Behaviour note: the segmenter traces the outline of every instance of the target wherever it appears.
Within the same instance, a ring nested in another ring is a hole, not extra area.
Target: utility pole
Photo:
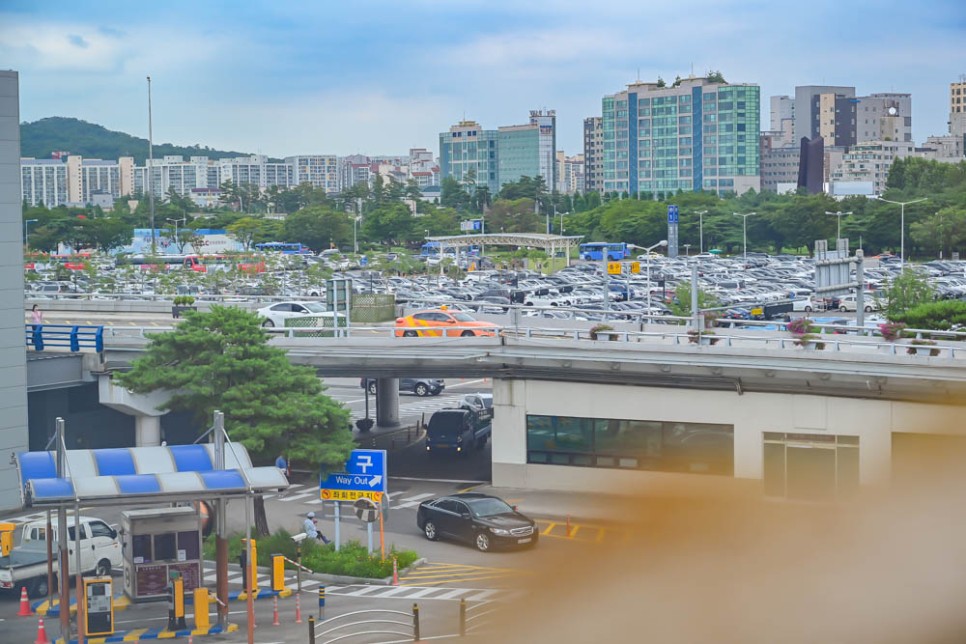
[[[703,253],[703,215],[707,214],[707,210],[699,210],[695,212],[699,215],[699,253]]]
[[[847,212],[837,211],[835,212],[825,211],[825,214],[835,216],[837,217],[837,232],[836,239],[841,239],[841,218],[844,216],[848,216],[853,214],[851,211]]]
[[[749,213],[733,213],[734,216],[738,216],[742,217],[743,221],[743,259],[746,260],[747,258],[747,217],[753,216],[757,214],[756,212],[751,212]]]
[[[900,202],[888,200],[881,197],[876,197],[878,200],[895,205],[900,205],[901,211],[901,229],[900,252],[900,270],[904,271],[905,266],[904,239],[905,234],[904,217],[904,212],[905,206],[928,200],[928,198],[922,198],[905,202]]]
[[[153,124],[152,111],[151,88],[151,77],[147,75],[148,97],[149,135],[149,160],[146,175],[146,183],[149,195],[150,229],[151,227],[151,256],[156,255],[155,213],[154,194],[151,183],[151,176],[153,169]]]

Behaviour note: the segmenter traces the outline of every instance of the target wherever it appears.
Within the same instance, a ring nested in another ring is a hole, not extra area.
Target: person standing
[[[34,304],[32,308],[31,315],[32,322],[35,326],[39,326],[43,324],[44,320],[44,315],[38,304]]]

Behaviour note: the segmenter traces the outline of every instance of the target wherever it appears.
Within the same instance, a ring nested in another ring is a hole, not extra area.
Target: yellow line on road
[[[510,576],[521,573],[515,572],[502,572],[496,571],[492,572],[478,571],[473,572],[459,573],[447,573],[419,575],[408,574],[400,579],[407,580],[413,580],[422,579],[426,580],[437,579],[466,580],[480,578],[488,578],[496,576]]]
[[[595,543],[602,543],[606,534],[606,529],[604,528],[598,528],[598,532],[597,536],[595,540]]]
[[[457,581],[471,581],[475,582],[489,579],[506,578],[506,575],[492,575],[488,576],[482,576],[474,578],[470,580],[464,580],[444,579],[437,581],[427,581],[415,580],[415,583],[411,584],[401,583],[402,586],[436,586]],[[403,581],[404,579],[399,580]]]
[[[549,536],[553,529],[556,527],[557,523],[554,522],[550,522],[548,526],[541,534],[545,536]]]
[[[516,569],[510,568],[503,568],[487,566],[479,566],[467,564],[430,563],[420,569],[439,568],[453,568],[468,569],[491,570],[508,570],[513,571]]]

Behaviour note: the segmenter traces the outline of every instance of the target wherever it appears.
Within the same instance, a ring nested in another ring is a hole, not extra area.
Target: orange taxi
[[[496,336],[500,327],[490,322],[478,321],[470,315],[461,311],[448,310],[445,306],[435,309],[429,309],[415,312],[410,315],[395,319],[395,337],[462,336]]]

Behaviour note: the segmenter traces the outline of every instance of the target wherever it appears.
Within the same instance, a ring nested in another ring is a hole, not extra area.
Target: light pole
[[[689,249],[691,246],[691,244],[683,244],[686,250],[686,257],[690,256],[689,255]]]
[[[734,216],[739,216],[743,218],[743,259],[746,260],[747,256],[747,224],[746,224],[748,216],[753,216],[757,214],[756,212],[752,212],[748,213],[733,213]]]
[[[358,254],[359,250],[357,238],[357,230],[358,224],[361,218],[357,216],[353,218],[353,243],[354,253]],[[428,230],[427,233],[428,236]]]
[[[176,246],[178,248],[180,254],[181,251],[178,234],[178,223],[183,221],[186,225],[186,218],[165,218],[169,222],[174,222],[174,237]]]
[[[707,214],[707,210],[699,210],[695,213],[699,215],[699,253],[703,253],[703,215]]]
[[[147,75],[148,97],[149,137],[149,159],[146,174],[147,179],[146,183],[148,191],[151,235],[151,255],[156,255],[155,215],[154,195],[151,183],[151,175],[153,168],[153,125],[152,112],[151,89],[151,77]]]
[[[835,212],[825,211],[825,214],[835,216],[837,217],[837,234],[836,239],[841,239],[841,218],[844,216],[848,216],[853,214],[851,211],[847,212],[837,211]]]
[[[900,254],[900,270],[904,271],[905,264],[904,259],[904,233],[905,229],[904,222],[904,209],[906,205],[908,205],[928,200],[928,198],[922,198],[905,202],[900,202],[888,200],[881,197],[874,197],[881,201],[895,205],[900,205],[901,211],[901,231]]]
[[[28,219],[24,221],[24,243],[25,247],[29,252],[29,241],[28,232],[29,224],[36,223],[39,219]]]
[[[651,315],[650,306],[651,291],[650,258],[650,252],[657,247],[667,247],[668,243],[667,240],[661,240],[655,244],[645,248],[631,244],[627,245],[632,248],[644,250],[646,255],[646,305],[647,315]]]

